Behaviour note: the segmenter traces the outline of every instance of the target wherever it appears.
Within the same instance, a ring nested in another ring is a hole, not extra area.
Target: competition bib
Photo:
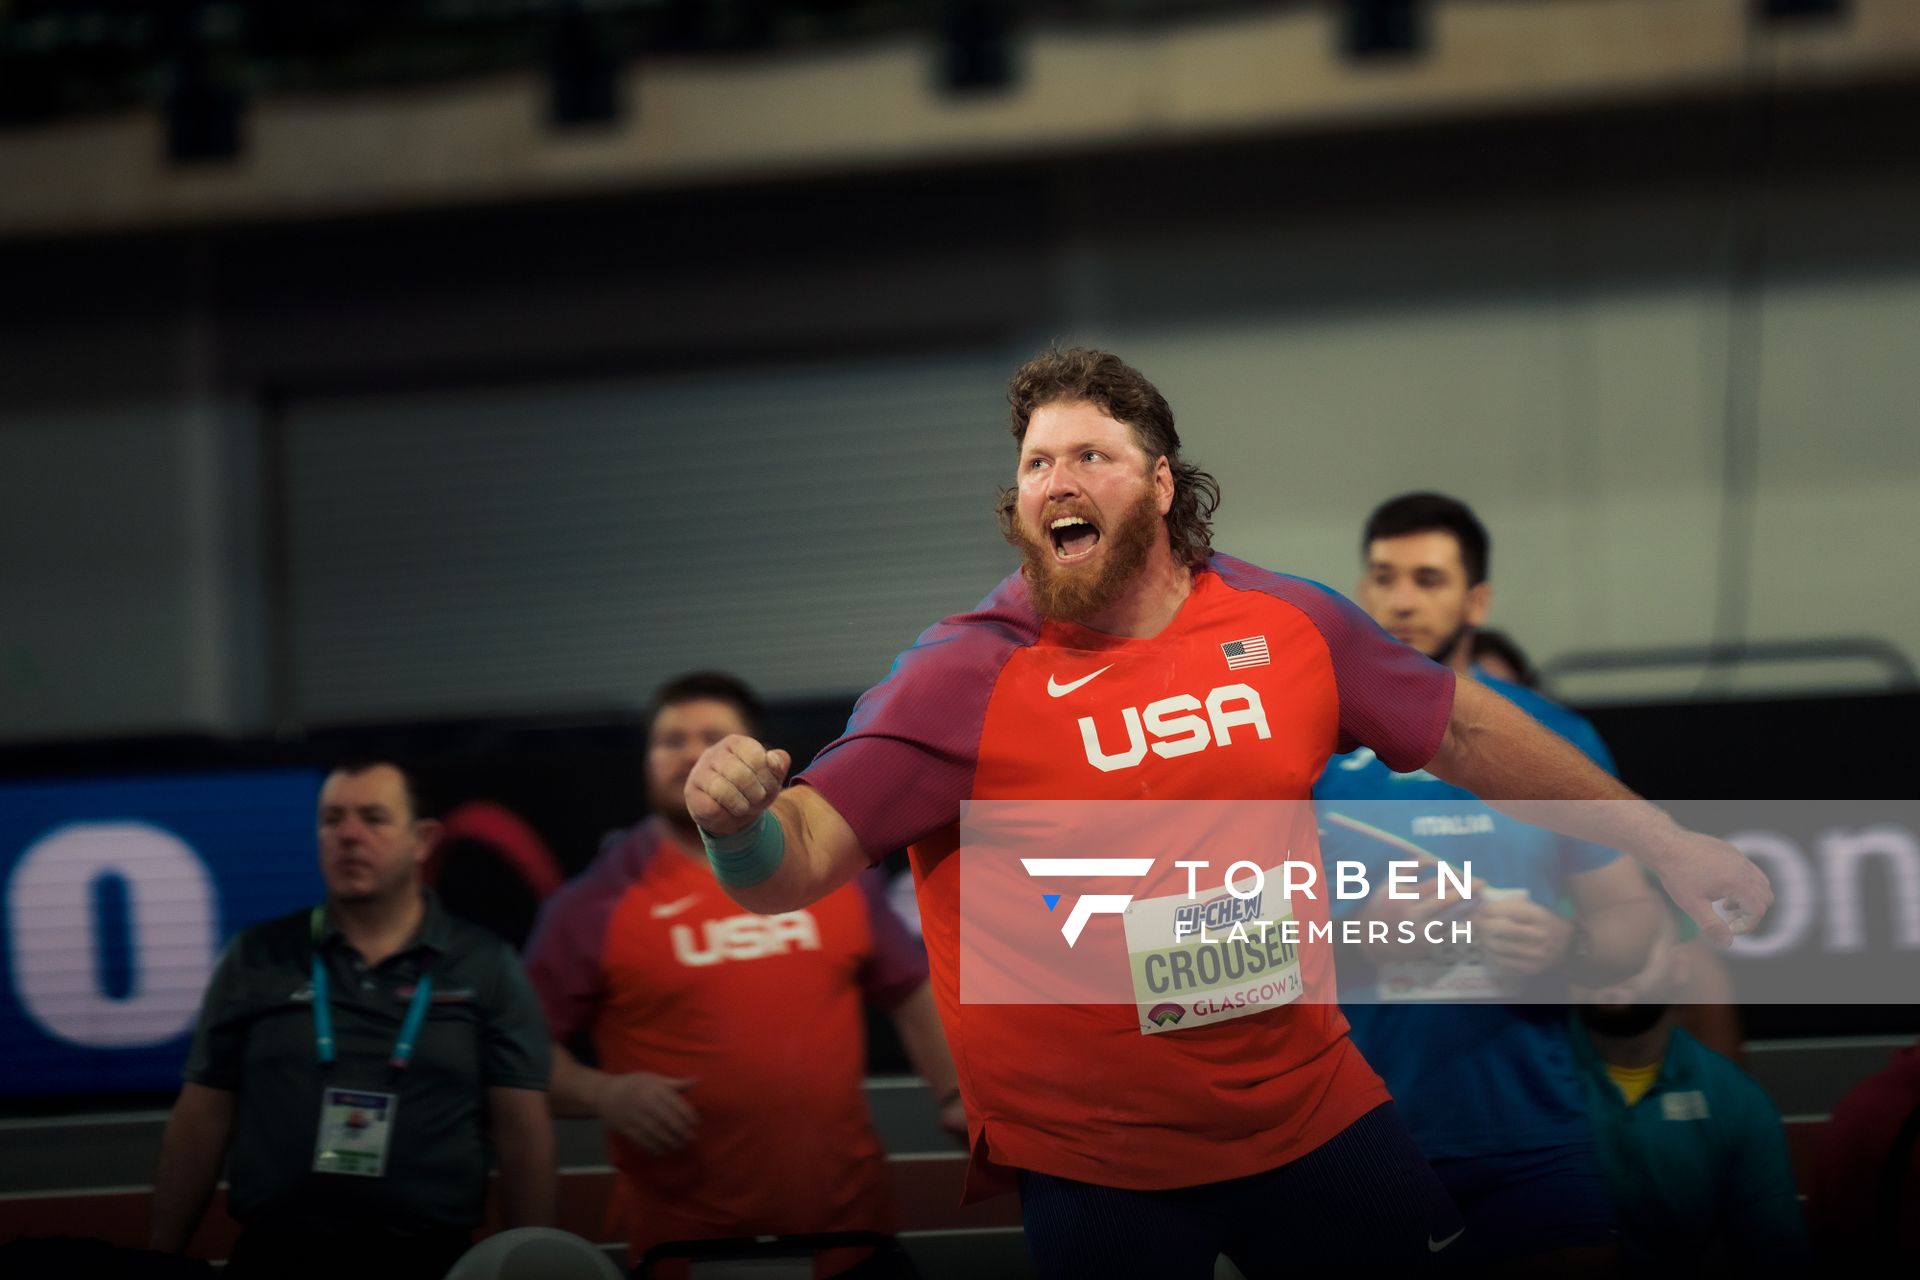
[[[1493,965],[1478,942],[1453,944],[1436,954],[1380,964],[1377,995],[1381,1002],[1489,1000],[1515,1001],[1524,994],[1525,976],[1504,971]],[[1481,892],[1480,901],[1525,900],[1531,897],[1526,889],[1485,887]]]
[[[315,1172],[373,1177],[383,1175],[397,1098],[394,1094],[329,1088],[323,1090],[318,1136],[313,1167]]]
[[[1198,898],[1185,893],[1135,900],[1125,911],[1126,940],[1142,1035],[1190,1029],[1241,1017],[1295,1001],[1303,991],[1297,945],[1283,940],[1283,925],[1293,919],[1283,885],[1281,868],[1264,868],[1265,882],[1260,892],[1244,898],[1223,890]],[[1249,888],[1254,880],[1248,872],[1238,887]]]

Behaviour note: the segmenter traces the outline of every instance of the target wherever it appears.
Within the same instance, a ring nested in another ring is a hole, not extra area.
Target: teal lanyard
[[[336,1057],[330,1006],[330,987],[318,945],[324,908],[315,906],[310,917],[312,935],[314,944],[311,963],[311,1004],[318,1058],[322,1065],[331,1065]],[[393,1069],[404,1069],[408,1064],[431,1002],[431,975],[423,971],[417,979],[414,993],[389,1062]]]

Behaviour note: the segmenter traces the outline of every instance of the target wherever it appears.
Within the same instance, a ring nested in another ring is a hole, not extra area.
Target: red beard
[[[1163,519],[1158,511],[1152,486],[1146,485],[1138,501],[1122,513],[1114,527],[1100,534],[1105,551],[1095,566],[1061,566],[1055,558],[1052,536],[1043,530],[1037,538],[1020,522],[1015,522],[1009,540],[1023,553],[1022,571],[1034,604],[1042,617],[1081,624],[1118,603],[1145,565]],[[1048,519],[1071,512],[1056,512]]]

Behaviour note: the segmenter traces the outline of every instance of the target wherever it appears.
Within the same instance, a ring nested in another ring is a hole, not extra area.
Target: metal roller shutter
[[[992,523],[993,493],[1014,471],[1002,390],[1009,365],[1000,355],[940,359],[293,402],[286,419],[293,712],[307,721],[593,708],[639,703],[657,681],[690,667],[733,669],[774,697],[857,692],[883,676],[892,657],[935,619],[971,606],[1016,562]]]

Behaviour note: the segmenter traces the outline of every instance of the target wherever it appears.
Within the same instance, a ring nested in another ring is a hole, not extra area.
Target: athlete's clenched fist
[[[691,772],[684,792],[688,812],[700,828],[715,836],[730,836],[746,829],[769,807],[782,788],[791,765],[791,754],[782,750],[767,750],[759,741],[743,735],[730,735],[707,749]]]

